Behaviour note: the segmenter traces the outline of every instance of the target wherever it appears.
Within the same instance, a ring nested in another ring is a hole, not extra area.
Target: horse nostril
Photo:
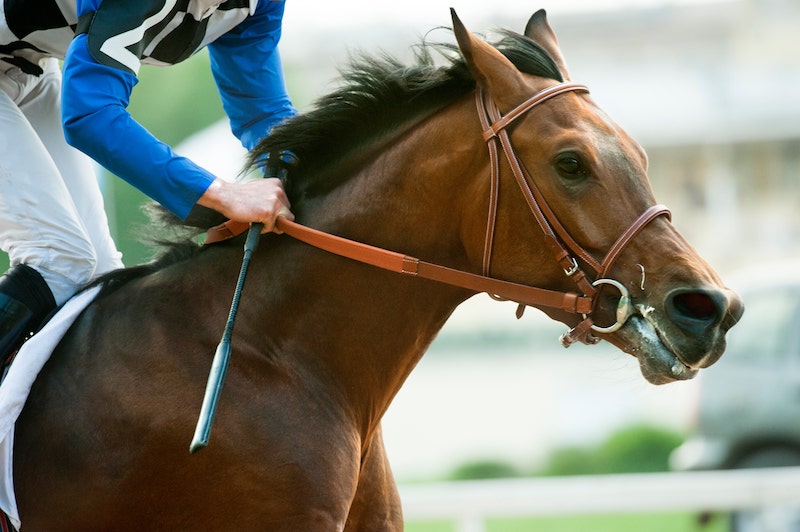
[[[666,313],[674,323],[692,335],[701,335],[706,333],[710,328],[720,324],[723,317],[726,313],[727,305],[725,295],[720,291],[697,289],[680,289],[672,292],[667,298],[665,304]]]
[[[714,320],[717,315],[717,307],[714,301],[706,293],[700,292],[689,292],[676,295],[673,299],[674,309],[684,316],[699,320],[707,321]]]
[[[682,288],[671,291],[667,296],[664,305],[664,310],[671,323],[681,331],[671,344],[678,348],[675,353],[683,363],[693,368],[707,367],[715,362],[722,353],[725,344],[724,335],[730,327],[736,323],[743,313],[743,305],[740,298],[734,293],[725,289],[704,289]]]

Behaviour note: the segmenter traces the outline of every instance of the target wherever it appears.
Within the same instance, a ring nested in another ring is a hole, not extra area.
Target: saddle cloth
[[[97,286],[80,293],[67,302],[39,332],[22,345],[0,386],[0,510],[6,513],[14,527],[19,530],[21,525],[13,485],[13,444],[15,423],[24,406],[31,388],[36,378],[58,343],[78,316],[96,296],[102,286]]]

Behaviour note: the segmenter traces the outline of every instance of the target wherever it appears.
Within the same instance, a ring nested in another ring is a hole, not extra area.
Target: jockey
[[[0,22],[0,248],[9,255],[11,269],[0,278],[0,357],[10,353],[54,310],[95,277],[122,266],[121,255],[111,237],[96,176],[90,157],[183,219],[196,204],[214,209],[232,220],[264,223],[264,232],[272,230],[277,216],[293,217],[279,181],[271,179],[232,183],[224,181],[172,150],[137,123],[126,110],[141,64],[173,65],[207,46],[212,70],[232,130],[248,150],[275,125],[296,114],[286,90],[278,50],[285,0],[43,0],[35,2],[2,2]],[[58,64],[63,58],[63,80]]]

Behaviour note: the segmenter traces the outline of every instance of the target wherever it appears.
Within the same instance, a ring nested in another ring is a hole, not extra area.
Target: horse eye
[[[556,169],[562,178],[571,180],[580,179],[586,177],[587,172],[582,162],[579,157],[573,154],[562,154],[556,159],[555,164]]]

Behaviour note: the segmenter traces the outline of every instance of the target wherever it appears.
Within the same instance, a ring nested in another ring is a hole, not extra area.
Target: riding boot
[[[24,264],[18,264],[7,271],[0,279],[0,361],[4,361],[20,346],[27,336],[37,331],[45,319],[56,307],[56,303],[52,294],[45,281],[37,271]]]

